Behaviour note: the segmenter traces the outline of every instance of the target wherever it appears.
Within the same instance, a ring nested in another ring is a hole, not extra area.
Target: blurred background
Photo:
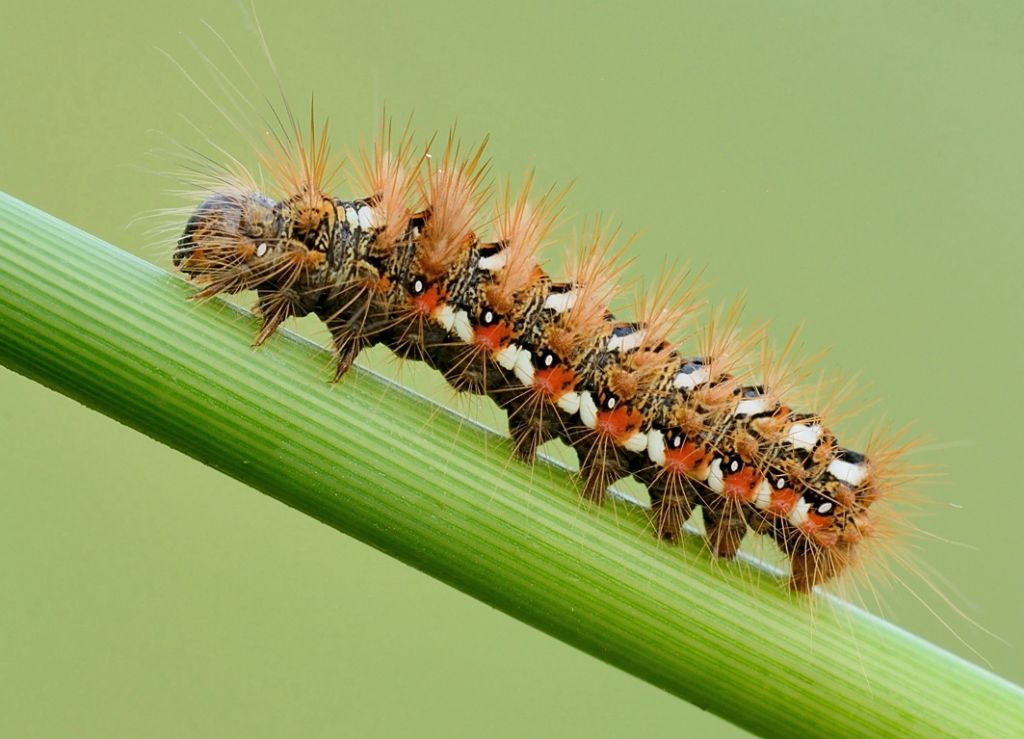
[[[338,153],[354,152],[375,133],[382,107],[426,135],[457,125],[469,142],[491,134],[494,172],[518,177],[535,165],[540,184],[576,182],[567,202],[571,214],[612,216],[639,236],[631,277],[655,276],[668,258],[704,269],[705,295],[719,306],[746,292],[748,325],[769,319],[780,342],[798,324],[808,353],[831,347],[821,366],[831,375],[858,376],[874,406],[839,426],[843,438],[857,438],[881,414],[927,438],[914,460],[944,473],[918,486],[928,504],[909,543],[941,597],[919,578],[906,577],[912,590],[882,587],[885,617],[1017,682],[1024,680],[1019,622],[1024,581],[1018,526],[1024,506],[1012,462],[1020,456],[1024,355],[1020,203],[1024,197],[1024,8],[1018,3],[933,4],[864,2],[843,8],[805,3],[653,4],[557,3],[346,3],[309,5],[259,2],[257,10],[286,95],[303,116],[314,93],[318,115],[328,116]],[[619,736],[741,735],[740,731],[630,676],[625,675],[19,376],[0,369],[0,732],[7,736]],[[154,6],[97,0],[90,3],[7,3],[0,38],[0,65],[5,70],[0,125],[0,188],[166,268],[172,241],[151,234],[144,214],[184,203],[169,194],[175,145],[218,157],[216,145],[254,162],[248,140],[191,85],[181,66],[230,111],[229,101],[211,81],[221,69],[256,107],[278,94],[247,5],[183,0]],[[410,382],[432,384],[427,372],[405,371]]]

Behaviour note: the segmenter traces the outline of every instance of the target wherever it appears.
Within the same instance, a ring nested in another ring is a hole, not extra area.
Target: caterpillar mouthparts
[[[741,338],[731,318],[709,324],[697,353],[686,355],[671,341],[683,318],[697,306],[691,290],[673,298],[682,281],[664,283],[629,322],[616,318],[608,308],[622,266],[615,233],[597,223],[583,237],[565,280],[558,282],[540,268],[537,257],[560,213],[561,192],[531,200],[529,180],[519,193],[506,192],[494,211],[494,240],[482,242],[475,228],[488,196],[482,146],[464,154],[451,138],[439,162],[426,155],[415,160],[407,137],[392,151],[388,135],[364,158],[360,181],[368,196],[346,201],[324,192],[322,160],[314,163],[312,176],[283,178],[283,197],[275,200],[243,182],[213,190],[194,211],[173,253],[174,266],[204,286],[197,297],[255,289],[263,325],[255,343],[262,344],[287,317],[315,314],[332,335],[339,379],[364,347],[382,343],[399,356],[419,360],[440,371],[456,390],[489,396],[507,413],[517,457],[532,461],[539,445],[556,437],[578,451],[583,497],[600,503],[613,482],[632,475],[649,489],[654,528],[663,539],[676,539],[696,507],[702,508],[710,548],[717,556],[734,557],[748,529],[771,537],[791,560],[790,587],[804,592],[837,576],[856,561],[861,543],[875,531],[870,507],[890,492],[897,450],[878,448],[866,455],[840,446],[821,413],[797,412],[782,397],[793,383],[789,371],[766,360],[763,381],[756,382],[746,357],[758,336]],[[311,153],[325,157],[324,141]]]

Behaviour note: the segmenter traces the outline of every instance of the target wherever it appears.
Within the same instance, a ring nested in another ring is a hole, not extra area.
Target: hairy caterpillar
[[[741,336],[733,312],[710,323],[691,352],[672,341],[695,304],[692,288],[676,296],[681,280],[665,279],[627,320],[609,310],[621,261],[613,232],[596,223],[581,240],[569,274],[559,281],[541,269],[537,257],[560,213],[561,192],[531,199],[531,177],[517,193],[507,186],[490,219],[492,237],[480,236],[490,189],[483,145],[465,151],[451,134],[439,158],[415,148],[408,131],[396,140],[385,123],[372,150],[364,153],[358,178],[362,197],[342,199],[333,194],[326,134],[292,132],[298,166],[270,161],[281,191],[276,199],[261,192],[245,173],[224,177],[193,212],[173,254],[174,265],[204,286],[197,297],[255,289],[264,326],[254,342],[261,345],[287,317],[315,314],[333,336],[339,379],[364,347],[377,344],[438,369],[456,390],[489,396],[506,412],[518,457],[529,462],[540,444],[557,437],[577,450],[583,497],[600,503],[613,482],[631,475],[648,487],[657,535],[675,539],[697,506],[702,509],[710,548],[720,557],[734,557],[747,530],[765,534],[777,543],[791,562],[790,587],[803,592],[840,574],[857,558],[862,542],[876,531],[870,507],[891,492],[899,450],[887,441],[876,442],[864,453],[843,447],[828,428],[827,410],[806,410],[792,394],[801,372],[785,360],[751,350],[762,341],[758,335]]]
[[[947,593],[1009,639],[1016,631],[1012,605],[1024,586],[1014,534],[1024,510],[1006,467],[1019,440],[1020,397],[1005,386],[1024,366],[1016,332],[1024,306],[1012,277],[1024,265],[1017,244],[1021,101],[1004,93],[1021,74],[1015,18],[995,12],[924,13],[907,5],[880,24],[877,10],[839,8],[811,15],[793,6],[650,7],[633,12],[579,13],[579,6],[457,10],[447,15],[423,4],[339,6],[312,24],[306,15],[258,4],[292,99],[316,87],[318,110],[330,117],[336,154],[371,134],[382,99],[402,121],[412,108],[422,137],[458,118],[464,139],[491,132],[494,168],[517,176],[536,162],[538,186],[575,178],[567,211],[615,215],[625,234],[642,228],[637,260],[622,278],[656,274],[664,253],[674,250],[705,270],[706,296],[720,303],[749,288],[744,326],[772,319],[776,337],[802,322],[805,348],[837,347],[823,364],[829,371],[861,373],[879,407],[830,424],[844,444],[861,449],[860,431],[880,411],[947,443],[926,453],[949,477],[927,483],[928,510],[915,521],[932,536],[904,535]],[[244,583],[304,582],[320,593],[324,579],[353,566],[344,556],[320,563],[279,556],[320,539],[286,512],[250,499],[204,469],[161,463],[160,449],[139,443],[125,447],[111,470],[104,422],[60,407],[9,374],[5,398],[7,550],[38,551],[37,566],[8,569],[9,614],[44,592],[53,603],[70,602],[57,577],[82,540],[119,541],[138,543],[119,556],[149,570],[187,547],[198,555],[177,557],[185,577],[160,578],[167,595],[148,609],[153,644],[181,632],[164,658],[125,628],[116,561],[103,576],[73,578],[91,594],[64,612],[70,626],[105,620],[126,655],[106,684],[149,685],[148,694],[186,684],[173,678],[189,651],[188,631],[209,632],[219,615],[224,633],[253,620],[232,618],[252,608]],[[68,9],[58,20],[41,6],[26,6],[10,29],[12,69],[26,68],[24,84],[10,87],[8,151],[5,189],[165,266],[188,215],[176,215],[173,238],[156,239],[125,220],[150,208],[183,204],[160,193],[174,169],[153,129],[208,152],[205,138],[228,147],[255,170],[250,150],[152,46],[161,46],[191,64],[186,35],[205,17],[244,50],[258,51],[237,6],[173,5],[160,13],[125,5],[118,16],[138,30],[109,43],[93,12]],[[384,574],[400,567],[382,559],[371,585],[349,576],[350,600],[368,589],[367,617],[407,639],[379,639],[365,672],[383,672],[384,695],[401,693],[438,708],[437,724],[474,715],[468,707],[451,714],[431,691],[412,688],[418,629],[438,627],[429,599],[400,621],[401,607],[378,608],[374,590],[389,598],[402,590]],[[225,667],[253,679],[226,682],[205,667],[211,637],[192,641],[193,689],[229,707],[260,702],[288,716],[290,694],[266,695],[254,687],[278,676],[279,660],[224,658]],[[69,668],[14,681],[24,719],[74,713],[30,706],[94,699],[88,674]],[[913,632],[963,653],[968,652],[901,587],[867,606]],[[546,661],[534,671],[522,670],[510,689],[507,665],[491,672],[471,704],[498,717],[535,714],[506,699],[538,674],[561,675],[569,669]],[[581,698],[606,707],[590,713],[564,696],[550,712],[578,727],[610,715],[629,698],[601,693],[594,678]],[[33,651],[8,663],[33,665],[48,646],[49,632],[31,625],[6,631]],[[1020,682],[1020,649],[982,648],[999,672]],[[78,527],[24,524],[66,499]],[[90,516],[90,489],[129,505],[124,515]],[[630,729],[664,735],[649,708],[630,703]],[[96,639],[82,630],[77,647],[61,641],[62,664],[74,667]],[[639,556],[660,551],[684,559],[677,547],[622,535]],[[217,588],[207,585],[230,565],[262,575]],[[212,505],[237,506],[238,526],[208,517]],[[232,715],[179,702],[180,692],[168,692],[182,715]],[[307,634],[320,632],[321,608],[307,608],[300,623]],[[289,377],[296,386],[324,386],[327,370]],[[157,510],[171,512],[177,525],[144,533]],[[171,598],[190,603],[196,622],[162,606]],[[237,542],[264,513],[272,519],[242,548]],[[160,477],[139,496],[131,478],[155,473]],[[407,380],[440,379],[412,361]],[[746,569],[724,563],[723,591]],[[544,268],[561,278],[560,242]],[[79,64],[53,65],[61,50],[75,50]],[[323,700],[319,711],[336,723],[338,702]],[[330,391],[339,403],[350,394],[348,377]],[[488,620],[489,611],[466,602],[464,611]],[[364,193],[339,180],[338,197]],[[267,574],[263,559],[280,562],[282,575]],[[374,715],[407,714],[382,710],[359,690]],[[749,534],[744,541],[771,550],[775,544]],[[181,113],[200,124],[199,134],[179,123]],[[320,536],[347,554],[355,544]],[[260,633],[271,651],[288,642]],[[496,630],[487,642],[514,642],[510,635]],[[222,69],[231,64],[198,39]],[[238,685],[237,694],[217,691],[217,682]],[[295,688],[296,717],[308,706]],[[273,94],[273,80],[260,79],[260,92]],[[35,428],[39,453],[25,452]],[[445,656],[427,651],[430,671]],[[137,166],[158,169],[157,176],[134,174]],[[585,523],[591,506],[580,503],[578,518]],[[878,553],[877,537],[861,550]],[[916,572],[905,582],[922,588]]]

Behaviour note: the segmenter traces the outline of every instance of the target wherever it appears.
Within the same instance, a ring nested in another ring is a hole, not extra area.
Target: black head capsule
[[[220,232],[228,232],[237,231],[241,218],[241,206],[238,197],[217,193],[209,197],[200,204],[191,215],[172,255],[174,267],[181,267],[183,262],[189,259],[198,245],[210,234]]]
[[[258,192],[229,192],[212,194],[198,206],[189,219],[172,255],[173,264],[187,274],[212,274],[221,269],[238,266],[247,256],[263,258],[280,236],[281,220],[272,201]]]

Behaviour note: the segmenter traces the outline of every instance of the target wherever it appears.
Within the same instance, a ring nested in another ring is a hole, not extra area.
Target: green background
[[[640,235],[632,275],[654,277],[667,257],[704,267],[707,298],[719,305],[746,291],[748,324],[768,319],[780,339],[800,323],[808,352],[832,347],[822,364],[830,374],[859,375],[874,406],[838,427],[853,439],[881,414],[928,437],[916,460],[943,473],[919,485],[923,514],[909,543],[938,589],[969,617],[1004,640],[1018,643],[1023,579],[1018,531],[1024,508],[1016,466],[1024,414],[1020,226],[1024,163],[1024,8],[1017,3],[836,5],[737,3],[687,7],[522,4],[259,4],[258,12],[286,92],[301,112],[313,92],[339,149],[352,151],[373,134],[382,106],[425,134],[457,124],[466,140],[492,134],[494,170],[502,177],[536,166],[540,183],[576,181],[567,203],[574,214],[612,216]],[[522,736],[735,735],[740,731],[521,624],[10,372],[0,375],[0,734],[101,736],[348,735]],[[214,155],[214,143],[252,160],[248,143],[191,85],[162,49],[192,74],[211,79],[204,53],[260,108],[274,86],[245,5],[179,2],[144,9],[132,3],[22,4],[3,8],[0,188],[166,267],[170,241],[139,216],[184,202],[170,195],[173,141]],[[943,621],[1006,678],[1024,681],[1024,657],[950,609],[918,577],[906,579],[928,607],[901,588],[881,587],[886,617],[979,662]],[[250,84],[202,20],[227,39],[256,81]],[[427,372],[406,366],[403,378],[430,386]]]

